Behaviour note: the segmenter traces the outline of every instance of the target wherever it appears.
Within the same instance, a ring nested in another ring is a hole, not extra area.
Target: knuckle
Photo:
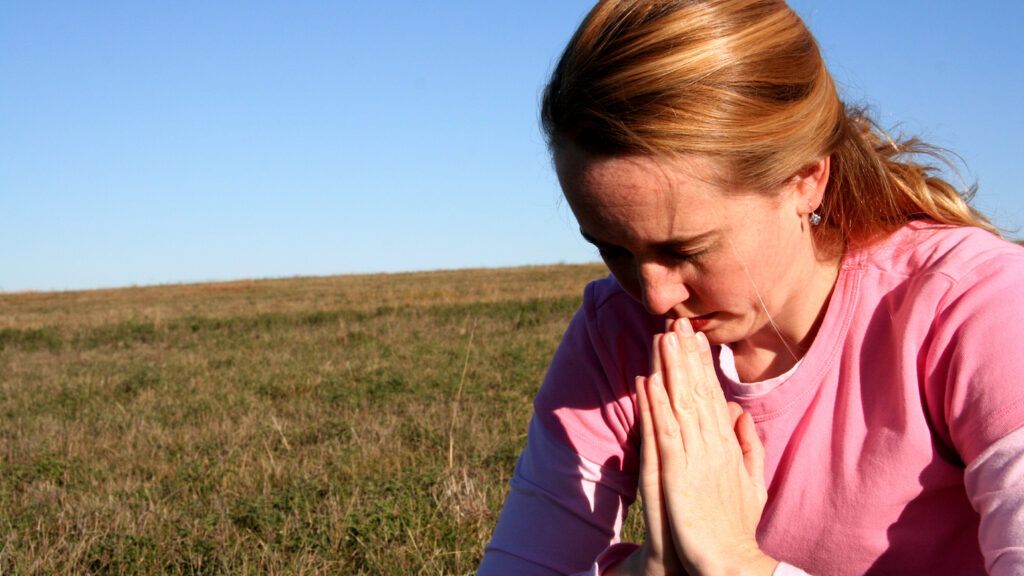
[[[709,399],[714,398],[714,395],[710,385],[706,382],[701,381],[696,383],[694,387],[694,394],[698,397],[705,400]]]
[[[674,438],[679,436],[680,430],[678,424],[674,420],[670,418],[663,430],[664,435],[669,438]]]
[[[692,417],[697,411],[697,407],[695,403],[688,398],[676,403],[674,408],[677,418],[688,417]]]

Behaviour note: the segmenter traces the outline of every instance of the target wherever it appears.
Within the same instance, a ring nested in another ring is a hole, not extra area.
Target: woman
[[[653,574],[861,574],[865,573],[1024,574],[1024,394],[1017,382],[1024,368],[1016,343],[1024,341],[1024,250],[1007,242],[946,182],[915,160],[930,150],[916,141],[896,142],[875,130],[859,111],[844,109],[810,32],[784,2],[772,0],[603,0],[592,10],[568,45],[545,93],[542,116],[563,190],[586,238],[597,246],[613,277],[589,285],[535,401],[535,417],[501,518],[479,571],[485,574]],[[648,537],[642,545],[617,543],[622,518],[640,489]]]

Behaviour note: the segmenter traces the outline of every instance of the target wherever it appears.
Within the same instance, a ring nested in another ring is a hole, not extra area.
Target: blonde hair
[[[542,108],[542,124],[553,152],[568,142],[593,155],[643,154],[659,156],[705,155],[723,162],[730,181],[721,183],[771,191],[825,156],[831,156],[831,176],[819,212],[824,222],[815,228],[815,240],[821,247],[836,248],[869,240],[892,231],[912,219],[927,218],[943,224],[979,227],[999,234],[993,225],[967,203],[974,189],[962,192],[940,177],[938,169],[922,159],[931,159],[952,167],[940,150],[914,139],[895,141],[876,127],[862,110],[847,108],[841,101],[814,38],[799,17],[781,0],[601,0],[589,13],[568,44],[546,88]]]

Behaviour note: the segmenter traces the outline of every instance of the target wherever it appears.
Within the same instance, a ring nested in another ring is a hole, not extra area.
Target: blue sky
[[[590,3],[577,0],[500,2],[439,1],[233,2],[60,2],[11,0],[0,3],[0,240],[0,291],[55,290],[230,279],[594,261],[595,251],[581,239],[558,189],[536,120],[540,92],[556,58]],[[1012,167],[1020,165],[1024,127],[1024,43],[1014,29],[1024,18],[1020,2],[910,2],[803,0],[791,3],[814,30],[847,99],[871,105],[883,125],[921,136],[961,154],[980,186],[978,205],[1004,227],[1024,229],[1024,200]]]

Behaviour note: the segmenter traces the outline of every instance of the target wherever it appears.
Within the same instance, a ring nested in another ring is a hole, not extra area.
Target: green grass
[[[507,482],[523,444],[533,396],[587,280],[604,275],[603,268],[594,265],[281,280],[63,293],[0,295],[0,574],[181,574],[473,574],[507,491]]]

